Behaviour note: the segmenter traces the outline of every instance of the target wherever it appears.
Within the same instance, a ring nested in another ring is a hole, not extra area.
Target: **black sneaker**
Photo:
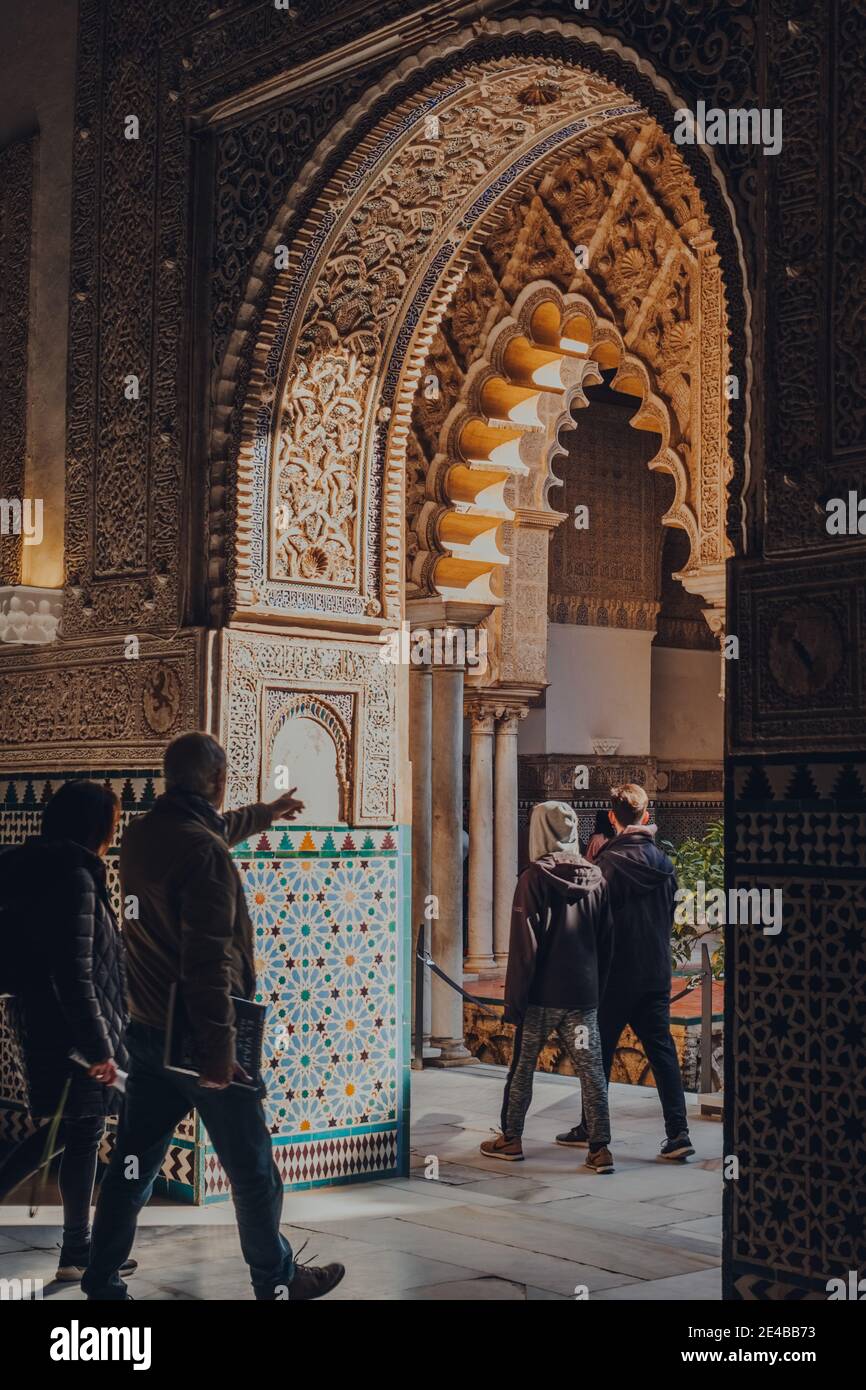
[[[690,1140],[688,1131],[684,1131],[675,1137],[667,1139],[660,1149],[660,1158],[667,1160],[684,1161],[695,1152]]]
[[[345,1274],[345,1267],[339,1263],[332,1263],[321,1267],[313,1265],[299,1265],[288,1288],[290,1301],[310,1301],[326,1295],[340,1283]]]
[[[578,1124],[569,1131],[556,1135],[556,1144],[566,1147],[588,1148],[589,1144],[588,1133],[583,1124]]]

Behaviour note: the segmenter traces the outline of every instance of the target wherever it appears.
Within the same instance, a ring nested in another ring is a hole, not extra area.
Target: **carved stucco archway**
[[[562,293],[551,281],[526,284],[512,304],[496,299],[478,335],[477,354],[465,374],[455,373],[453,357],[440,333],[424,368],[431,369],[448,354],[452,358],[442,393],[438,373],[430,370],[414,403],[406,499],[411,541],[407,561],[408,591],[414,598],[436,593],[457,601],[463,591],[498,604],[488,620],[488,668],[483,685],[506,683],[541,686],[546,683],[547,533],[564,519],[550,504],[549,492],[561,484],[553,464],[567,452],[560,437],[575,427],[575,413],[591,404],[583,388],[602,383],[601,369],[613,369],[612,388],[636,400],[631,427],[658,435],[658,446],[647,466],[670,474],[675,490],[661,524],[682,528],[689,540],[690,560],[678,576],[692,592],[707,591],[720,623],[724,615],[724,593],[717,587],[728,545],[721,522],[726,470],[714,473],[711,503],[702,514],[699,479],[695,477],[672,407],[656,393],[650,371],[636,354],[629,351],[617,326],[601,316],[583,295]],[[426,380],[436,387],[433,419],[422,420]],[[418,438],[430,437],[430,426],[438,436],[430,459]]]
[[[479,241],[520,196],[526,179],[557,167],[567,150],[603,133],[629,129],[644,115],[612,82],[575,63],[513,56],[469,64],[433,81],[425,94],[397,103],[328,182],[290,248],[286,269],[277,275],[253,356],[238,453],[233,568],[235,615],[241,618],[312,617],[370,631],[400,619],[403,601],[403,466],[412,402],[424,359],[444,312],[465,275]],[[223,435],[233,397],[231,352],[221,389]],[[539,20],[538,26],[562,41],[570,27]]]

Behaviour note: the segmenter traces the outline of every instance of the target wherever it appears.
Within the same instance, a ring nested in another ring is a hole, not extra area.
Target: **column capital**
[[[726,615],[724,607],[714,607],[716,606],[702,609],[703,615],[711,631],[721,643],[725,635],[725,621]]]
[[[472,703],[467,706],[466,712],[471,721],[471,729],[473,734],[493,734],[495,721],[495,710],[485,703]]]
[[[500,704],[495,707],[495,714],[497,721],[497,732],[502,734],[516,737],[519,722],[528,715],[528,708],[524,706],[516,706],[505,704]]]
[[[498,603],[469,602],[443,599],[439,594],[411,599],[406,602],[406,616],[411,628],[475,628],[496,609]]]

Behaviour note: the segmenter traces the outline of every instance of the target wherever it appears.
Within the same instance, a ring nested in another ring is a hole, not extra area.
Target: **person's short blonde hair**
[[[625,784],[611,789],[611,807],[618,824],[625,827],[638,823],[647,809],[649,799],[646,790],[637,784]]]

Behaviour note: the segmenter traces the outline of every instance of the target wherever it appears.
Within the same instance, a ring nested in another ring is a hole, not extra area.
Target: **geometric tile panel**
[[[27,1088],[15,1019],[15,1002],[7,997],[0,999],[0,1078],[2,1078],[2,1096],[9,1102],[25,1106],[27,1102]]]
[[[826,1280],[866,1269],[866,1104],[863,1087],[866,1058],[866,825],[851,796],[863,772],[863,758],[844,765],[840,758],[784,759],[734,759],[736,813],[728,829],[730,886],[779,889],[782,896],[781,932],[766,935],[759,926],[729,926],[726,930],[726,1151],[739,1159],[739,1178],[726,1183],[725,1223],[730,1242],[726,1278],[728,1296],[738,1298],[779,1297],[826,1296]]]
[[[26,1110],[18,1108],[8,1108],[0,1102],[0,1140],[4,1143],[17,1143],[25,1138],[37,1128],[32,1122]]]
[[[265,1112],[273,1137],[275,1156],[287,1188],[325,1184],[402,1171],[406,1149],[404,1141],[408,1077],[406,985],[408,964],[403,947],[406,856],[402,851],[403,835],[395,828],[306,827],[302,830],[266,831],[232,850],[246,891],[255,936],[257,999],[268,1005],[264,1046]],[[198,1200],[212,1201],[228,1195],[227,1180],[202,1126],[200,1142],[201,1184]]]
[[[395,1173],[399,1167],[399,1143],[397,1130],[390,1128],[385,1130],[285,1144],[274,1144],[274,1155],[286,1190],[294,1190],[336,1183],[376,1178]],[[225,1174],[212,1149],[207,1145],[203,1162],[204,1185],[203,1200],[207,1202],[227,1197],[229,1189]]]
[[[342,857],[288,858],[260,852],[251,855],[235,851],[253,919],[256,955],[257,999],[269,1005],[264,1048],[268,1122],[275,1137],[294,1137],[396,1120],[399,1091],[399,1036],[401,1021],[397,971],[399,923],[399,861],[396,853],[343,853]]]

